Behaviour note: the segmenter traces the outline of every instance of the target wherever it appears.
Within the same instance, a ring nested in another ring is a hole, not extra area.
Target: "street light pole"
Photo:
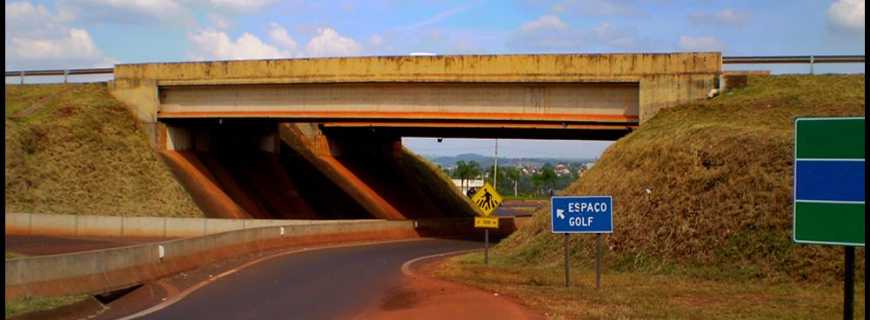
[[[497,192],[497,181],[498,153],[498,140],[496,137],[495,142],[495,156],[494,165],[493,182],[493,186]]]

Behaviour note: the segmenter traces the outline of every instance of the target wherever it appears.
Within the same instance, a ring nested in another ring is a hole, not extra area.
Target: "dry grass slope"
[[[790,76],[750,77],[749,86],[710,100],[664,110],[636,131],[613,144],[589,172],[566,189],[563,194],[609,194],[614,196],[614,233],[606,237],[606,261],[610,268],[627,271],[675,272],[697,274],[706,277],[786,279],[834,282],[842,275],[843,249],[839,247],[793,244],[791,239],[792,197],[793,118],[797,116],[862,116],[865,112],[863,75]],[[509,256],[514,263],[560,262],[562,239],[549,232],[549,207],[537,212],[532,223],[501,243],[496,252]],[[575,236],[572,248],[580,264],[591,261],[594,236]],[[864,249],[858,251],[858,279],[864,279]]]
[[[104,83],[94,84],[47,85],[7,85],[5,99],[5,211],[12,212],[146,216],[202,216],[201,212],[152,150],[134,118],[121,103],[110,96]]]
[[[476,214],[476,207],[471,203],[469,199],[453,186],[452,180],[440,169],[433,163],[410,150],[403,147],[402,152],[402,159],[403,167],[407,169],[411,175],[433,200],[437,202],[442,206],[443,210],[448,210],[452,212],[470,216]]]

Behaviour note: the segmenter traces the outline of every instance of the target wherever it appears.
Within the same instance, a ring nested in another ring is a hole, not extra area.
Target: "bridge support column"
[[[319,129],[313,124],[296,124],[284,123],[279,125],[279,134],[283,142],[315,167],[375,217],[383,219],[405,219],[406,217],[382,197],[357,175],[336,159],[329,142]]]
[[[445,217],[469,217],[474,215],[474,210],[470,202],[452,186],[446,176],[439,176],[438,170],[402,147],[400,137],[395,136],[371,134],[364,129],[349,135],[329,135],[312,123],[281,123],[279,127],[279,137],[295,153],[301,156],[363,207],[374,217],[385,219],[407,219]]]

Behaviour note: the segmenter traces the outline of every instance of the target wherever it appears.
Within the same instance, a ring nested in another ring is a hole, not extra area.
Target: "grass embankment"
[[[701,317],[704,306],[732,303],[745,309],[707,313],[723,317],[795,317],[799,318],[834,317],[840,305],[843,258],[842,247],[793,244],[791,239],[792,207],[793,118],[797,116],[862,116],[864,112],[864,75],[854,76],[793,76],[751,77],[747,88],[734,90],[714,99],[663,110],[636,131],[611,145],[593,168],[561,194],[609,194],[614,196],[614,233],[605,237],[605,283],[614,287],[597,294],[589,291],[587,286],[570,289],[578,294],[569,298],[555,289],[561,284],[545,275],[561,279],[562,237],[549,232],[549,207],[536,212],[532,222],[494,248],[492,255],[496,257],[493,268],[506,276],[483,272],[473,276],[463,276],[482,267],[472,260],[455,260],[447,266],[444,276],[521,295],[526,302],[564,316],[623,315],[645,317],[647,309],[660,310],[650,316]],[[572,236],[572,263],[576,270],[592,270],[594,236]],[[561,310],[547,302],[534,299],[578,299],[571,305],[585,310]],[[857,249],[856,283],[864,283],[864,248]],[[682,303],[675,295],[701,303]],[[863,293],[856,308],[863,311]],[[544,297],[528,297],[534,291]]]
[[[544,312],[548,319],[775,319],[842,319],[842,285],[822,285],[790,282],[744,281],[726,281],[688,275],[636,272],[606,271],[602,276],[600,289],[595,290],[595,275],[593,267],[585,264],[571,266],[571,288],[564,288],[564,271],[562,265],[518,266],[514,260],[490,253],[490,265],[484,267],[482,252],[454,258],[437,272],[438,276],[513,297],[535,310]],[[856,288],[855,319],[864,319],[864,286],[860,283]]]
[[[122,104],[109,95],[105,84],[70,84],[66,85],[7,85],[5,99],[5,211],[10,212],[144,216],[203,216],[183,187],[173,179],[172,174],[153,152],[137,122]]]
[[[39,311],[50,310],[61,307],[75,304],[81,302],[91,297],[88,295],[72,295],[74,296],[69,296],[42,298],[24,298],[5,302],[5,318],[8,318],[33,312]]]
[[[423,187],[426,193],[430,196],[432,200],[439,204],[443,210],[457,214],[461,217],[464,213],[470,215],[475,213],[475,208],[468,198],[455,188],[450,178],[434,164],[423,157],[416,154],[412,151],[403,147],[401,162],[408,173],[419,186]]]
[[[5,257],[8,261],[8,259],[12,259],[20,257],[25,257],[26,255],[21,254],[14,252],[9,251],[5,251]]]

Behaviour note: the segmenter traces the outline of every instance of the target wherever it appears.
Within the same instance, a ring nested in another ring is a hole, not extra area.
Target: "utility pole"
[[[495,156],[494,165],[493,182],[493,186],[497,192],[497,177],[498,157],[498,140],[496,137],[495,142]]]

